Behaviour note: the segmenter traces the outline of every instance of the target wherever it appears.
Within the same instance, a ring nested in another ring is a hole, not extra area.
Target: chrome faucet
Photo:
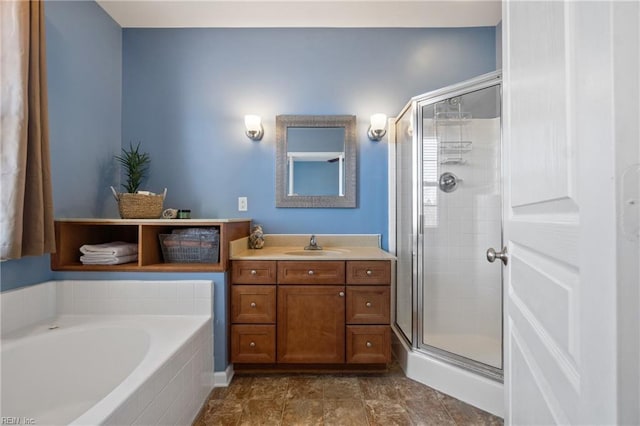
[[[305,247],[304,246],[304,250],[322,250],[322,247],[317,245],[316,238],[316,236],[315,235],[311,235],[309,245]]]

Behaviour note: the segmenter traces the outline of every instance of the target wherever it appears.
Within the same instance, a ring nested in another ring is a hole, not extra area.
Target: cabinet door
[[[278,287],[277,328],[277,362],[282,363],[343,363],[345,359],[345,286],[321,286],[307,285],[301,286],[291,285]]]

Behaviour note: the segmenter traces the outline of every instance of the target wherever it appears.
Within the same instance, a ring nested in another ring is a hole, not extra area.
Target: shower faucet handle
[[[507,265],[508,261],[508,257],[507,246],[503,247],[502,251],[496,252],[494,248],[489,248],[486,252],[486,257],[489,262],[492,263],[497,259],[500,259],[505,266]]]
[[[441,191],[448,193],[455,191],[458,187],[459,183],[463,181],[454,174],[450,172],[445,172],[440,175],[438,182],[438,185]]]

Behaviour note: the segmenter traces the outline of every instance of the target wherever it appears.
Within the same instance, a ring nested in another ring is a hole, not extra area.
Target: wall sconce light
[[[264,132],[261,122],[261,117],[258,115],[245,115],[244,120],[246,129],[245,133],[250,140],[258,141],[262,139]]]
[[[387,116],[382,113],[376,113],[371,116],[370,121],[370,126],[368,130],[368,136],[370,140],[375,141],[379,141],[385,136],[386,132]]]

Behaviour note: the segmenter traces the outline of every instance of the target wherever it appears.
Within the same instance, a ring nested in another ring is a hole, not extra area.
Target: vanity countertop
[[[261,249],[248,249],[248,239],[244,238],[233,241],[230,245],[230,260],[307,260],[311,261],[324,260],[394,260],[395,256],[379,248],[380,235],[336,235],[320,234],[316,235],[317,244],[323,248],[322,250],[303,250],[309,243],[310,235],[286,234],[265,234],[265,246]]]

